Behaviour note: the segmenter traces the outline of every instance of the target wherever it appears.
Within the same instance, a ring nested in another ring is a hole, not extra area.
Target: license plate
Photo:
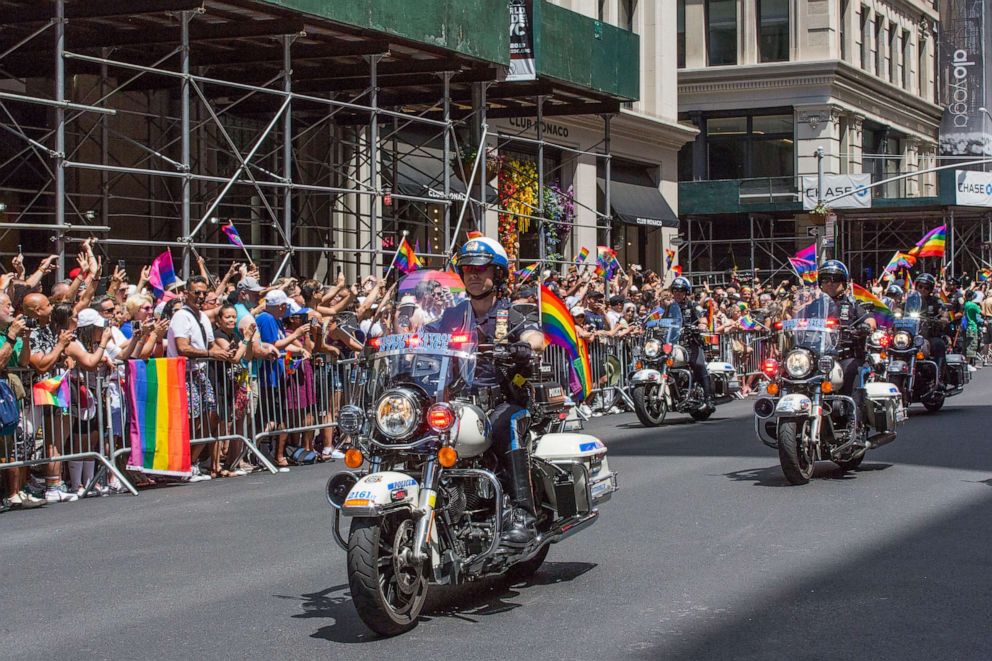
[[[549,398],[554,399],[563,397],[563,391],[561,387],[553,387],[548,389],[547,393]]]

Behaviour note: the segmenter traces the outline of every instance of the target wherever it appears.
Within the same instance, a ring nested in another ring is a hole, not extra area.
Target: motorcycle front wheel
[[[806,421],[781,421],[778,428],[778,449],[781,467],[786,478],[792,485],[803,485],[809,482],[814,470],[814,459],[808,447],[802,441],[802,434],[806,426]]]
[[[664,421],[668,411],[667,401],[663,395],[659,394],[659,385],[650,384],[635,387],[632,394],[635,412],[640,422],[647,427],[653,427],[661,425]]]
[[[357,518],[352,521],[348,543],[347,565],[352,600],[361,619],[373,631],[384,636],[393,636],[404,633],[415,627],[427,594],[428,585],[422,568],[407,561],[414,537],[415,523],[406,513],[381,518]]]

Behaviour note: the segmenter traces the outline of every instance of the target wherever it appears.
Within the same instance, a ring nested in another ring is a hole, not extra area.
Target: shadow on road
[[[986,495],[964,506],[939,513],[914,529],[871,548],[852,547],[808,577],[790,581],[784,578],[779,587],[750,595],[725,617],[688,628],[678,638],[658,638],[655,646],[639,655],[646,659],[766,659],[771,658],[824,659],[987,659],[992,645],[992,630],[989,626],[989,605],[992,601],[992,583],[989,579],[988,531],[992,528],[992,496]]]
[[[431,586],[420,619],[423,624],[438,618],[451,618],[473,623],[480,622],[484,617],[514,610],[522,605],[513,601],[529,589],[572,581],[595,568],[597,564],[578,562],[545,562],[529,580],[512,583],[502,576],[457,586]],[[281,599],[299,599],[303,612],[291,617],[302,619],[330,620],[333,622],[321,627],[310,636],[338,643],[366,643],[381,639],[364,625],[354,608],[347,583],[297,597],[279,596]]]
[[[729,479],[742,482],[753,482],[753,486],[772,487],[786,487],[791,486],[785,477],[780,466],[776,465],[765,468],[742,470],[724,474]],[[831,462],[816,462],[812,479],[817,480],[834,480],[843,481],[856,479],[856,473],[880,471],[890,468],[893,464],[879,463],[864,463],[858,468],[852,471],[844,471]]]

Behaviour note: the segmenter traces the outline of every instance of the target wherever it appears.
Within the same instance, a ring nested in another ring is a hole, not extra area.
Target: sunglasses
[[[841,276],[829,275],[825,275],[819,279],[819,283],[833,283],[837,284],[846,282],[846,279]]]
[[[193,291],[189,293],[193,297],[200,298],[204,298],[208,295],[208,291]]]

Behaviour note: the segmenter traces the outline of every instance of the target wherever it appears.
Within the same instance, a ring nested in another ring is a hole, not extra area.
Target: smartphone
[[[138,334],[140,331],[141,326],[141,322],[136,320],[132,320],[131,323],[131,329],[133,334]]]
[[[119,269],[124,270],[125,266],[125,261],[124,259],[120,259],[117,261],[117,265]]]

